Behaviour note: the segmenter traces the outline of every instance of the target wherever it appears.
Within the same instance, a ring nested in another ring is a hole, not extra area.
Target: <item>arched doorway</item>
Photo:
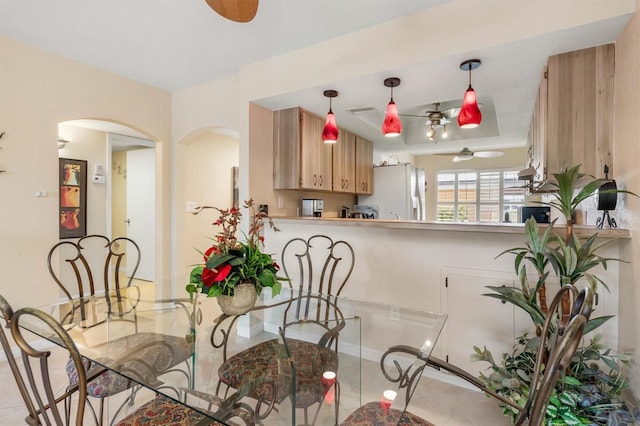
[[[82,119],[62,122],[58,126],[59,139],[66,141],[59,144],[59,157],[81,159],[87,161],[87,234],[100,234],[111,238],[126,236],[132,238],[141,248],[143,254],[136,278],[151,281],[155,281],[155,260],[158,254],[158,249],[156,244],[155,215],[156,174],[155,169],[156,157],[155,142],[149,139],[142,133],[127,126],[107,121]],[[131,203],[131,199],[139,202]],[[139,194],[144,194],[143,200]]]

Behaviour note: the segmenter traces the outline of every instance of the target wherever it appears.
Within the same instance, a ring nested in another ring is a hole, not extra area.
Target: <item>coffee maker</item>
[[[301,214],[304,217],[321,217],[323,209],[323,199],[302,199]]]

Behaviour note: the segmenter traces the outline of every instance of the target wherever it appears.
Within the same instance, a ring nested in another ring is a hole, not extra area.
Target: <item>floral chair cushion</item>
[[[106,371],[88,383],[87,390],[88,395],[94,397],[101,398],[113,395],[127,389],[131,386],[131,381],[116,373],[110,371]],[[71,386],[78,384],[78,375],[73,360],[69,358],[65,368]],[[104,367],[95,363],[91,363],[83,357],[82,361],[88,376]]]
[[[118,339],[119,347],[108,354],[109,359],[104,359],[104,364],[108,365],[117,359],[122,359],[120,370],[126,370],[137,376],[138,379],[152,385],[158,385],[157,376],[183,362],[189,359],[192,353],[192,346],[185,338],[155,333],[143,332]],[[107,371],[88,383],[88,395],[96,397],[106,397],[122,391],[132,386],[130,381],[121,375]],[[66,369],[71,385],[76,384],[78,379],[77,373],[72,362],[68,360]],[[83,361],[89,375],[102,366]],[[111,342],[109,347],[113,348],[115,342]],[[100,351],[99,345],[92,349]]]
[[[117,423],[117,426],[154,426],[167,425],[180,426],[201,425],[222,426],[225,424],[213,420],[209,423],[202,422],[206,416],[179,403],[162,396],[158,396],[143,405],[134,412]]]
[[[405,410],[403,414],[401,410],[390,408],[384,408],[380,402],[370,402],[361,407],[354,412],[341,423],[341,426],[383,426],[404,425],[433,426],[433,424]]]
[[[221,382],[235,389],[241,389],[244,385],[251,385],[261,380],[277,384],[276,402],[280,402],[287,398],[290,381],[290,373],[284,371],[279,378],[278,361],[282,356],[275,352],[284,349],[281,344],[275,344],[273,340],[253,346],[231,357],[219,368],[218,372]],[[324,389],[322,383],[322,373],[328,370],[337,371],[338,365],[338,357],[331,349],[320,347],[314,343],[293,339],[289,339],[287,343],[296,371],[296,407],[307,407],[320,401],[324,395]],[[247,395],[254,398],[261,397],[268,401],[273,401],[273,386],[265,384],[250,387]]]

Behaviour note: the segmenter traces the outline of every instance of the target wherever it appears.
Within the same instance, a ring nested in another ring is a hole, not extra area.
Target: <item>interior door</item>
[[[151,281],[155,280],[155,251],[156,247],[155,240],[155,148],[142,148],[127,151],[127,198],[127,236],[139,245],[141,252],[140,266],[134,278]],[[135,265],[127,265],[128,269]]]

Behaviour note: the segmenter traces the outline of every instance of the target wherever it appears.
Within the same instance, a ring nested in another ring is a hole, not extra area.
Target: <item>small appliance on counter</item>
[[[373,219],[377,219],[379,212],[379,206],[375,205],[367,205],[359,204],[353,206],[353,210],[351,213],[351,218]]]
[[[550,223],[550,207],[546,206],[525,206],[521,208],[521,213],[520,215],[522,223],[525,223],[530,217],[534,217],[537,223]]]
[[[322,217],[323,205],[324,204],[322,199],[302,199],[301,212],[301,216],[306,217]]]

